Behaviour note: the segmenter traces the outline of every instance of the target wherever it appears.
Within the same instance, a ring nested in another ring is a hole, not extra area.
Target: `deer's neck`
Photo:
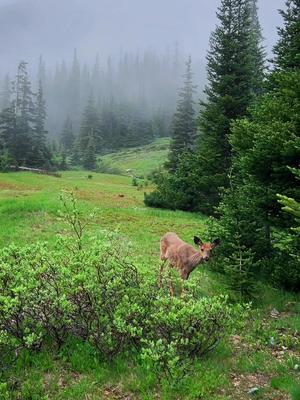
[[[199,264],[200,264],[202,260],[202,256],[200,252],[198,252],[189,257],[188,262],[188,267],[190,272]]]

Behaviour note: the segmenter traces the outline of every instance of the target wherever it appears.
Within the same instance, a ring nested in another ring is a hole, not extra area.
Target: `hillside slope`
[[[124,150],[117,152],[108,154],[102,157],[101,158],[106,166],[111,167],[117,172],[121,174],[127,174],[128,169],[133,174],[137,176],[145,176],[155,169],[159,168],[165,161],[167,157],[170,142],[169,138],[161,138],[148,145]]]

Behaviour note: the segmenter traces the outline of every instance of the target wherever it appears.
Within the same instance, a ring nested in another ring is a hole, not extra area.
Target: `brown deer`
[[[162,276],[166,261],[169,261],[169,266],[177,269],[182,280],[187,280],[191,272],[202,262],[208,261],[210,257],[213,248],[220,244],[220,239],[216,239],[212,242],[203,243],[200,238],[194,235],[194,242],[199,248],[199,252],[191,245],[180,239],[176,233],[168,232],[160,239],[160,258],[163,262],[160,269],[159,276],[159,284],[161,284]],[[169,274],[169,285],[171,294],[174,295],[174,290],[171,282],[171,278]]]

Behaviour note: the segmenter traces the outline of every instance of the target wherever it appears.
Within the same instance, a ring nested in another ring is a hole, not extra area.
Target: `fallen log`
[[[31,172],[46,175],[48,175],[60,178],[61,176],[61,174],[54,172],[53,172],[46,170],[35,168],[26,167],[18,166],[10,166],[10,169],[14,171],[18,171]]]

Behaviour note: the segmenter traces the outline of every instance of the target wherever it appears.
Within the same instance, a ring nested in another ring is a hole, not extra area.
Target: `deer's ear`
[[[199,237],[195,236],[194,237],[194,243],[197,245],[201,245],[202,243],[201,239]]]
[[[218,237],[217,240],[216,238],[213,242],[214,247],[220,245],[221,241]]]

